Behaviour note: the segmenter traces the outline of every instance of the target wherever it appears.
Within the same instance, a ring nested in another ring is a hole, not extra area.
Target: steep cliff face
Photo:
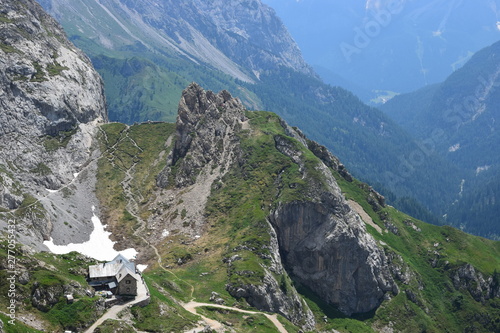
[[[222,0],[212,1],[198,0],[191,6],[175,6],[173,0],[169,3],[167,8],[177,8],[181,10],[194,10],[189,16],[182,12],[176,13],[175,17],[186,18],[179,23],[186,27],[195,27],[197,31],[201,31],[206,38],[232,60],[247,70],[251,71],[257,78],[262,71],[273,70],[280,66],[288,67],[303,73],[312,74],[312,70],[305,62],[297,45],[281,21],[273,10],[258,0],[242,0],[234,1],[229,4]],[[180,31],[190,31],[184,38],[189,37],[195,43],[199,42],[195,33],[185,28]]]
[[[2,18],[0,32],[2,56],[1,68],[2,106],[5,110],[13,109],[14,104],[18,109],[17,116],[9,112],[2,113],[1,130],[3,135],[15,132],[37,136],[46,135],[55,136],[58,132],[72,130],[80,123],[87,123],[96,119],[107,120],[101,80],[93,69],[87,57],[67,40],[60,26],[34,1],[4,1],[0,12]]]
[[[175,177],[175,185],[178,187],[195,184],[197,174],[207,166],[213,168],[230,165],[238,151],[238,141],[235,136],[247,119],[244,114],[245,108],[238,99],[232,98],[229,92],[225,91],[215,94],[211,91],[205,91],[198,85],[193,83],[183,92],[179,106],[178,116],[176,124],[176,132],[175,145],[168,159],[168,167],[178,167]],[[159,185],[163,187],[168,186],[165,173],[159,176]]]
[[[372,237],[367,234],[362,221],[343,203],[330,196],[325,195],[319,202],[295,202],[282,205],[274,211],[271,220],[276,227],[285,265],[293,277],[320,295],[326,301],[337,306],[341,311],[347,314],[367,312],[379,306],[388,291],[397,294],[398,290],[388,269],[388,265],[384,253],[380,250]]]
[[[83,169],[91,154],[92,139],[98,124],[107,121],[107,116],[102,83],[99,75],[94,71],[88,58],[67,40],[60,26],[34,1],[10,1],[3,1],[0,10],[0,107],[0,149],[3,153],[0,159],[2,178],[0,189],[0,203],[3,209],[14,214],[23,235],[31,238],[36,243],[49,238],[52,223],[56,223],[61,213],[56,213],[55,205],[51,205],[49,195],[75,179],[74,175]],[[76,214],[78,220],[81,214]]]
[[[344,313],[349,314],[369,311],[380,305],[386,293],[390,291],[397,295],[398,289],[392,278],[384,252],[379,248],[372,236],[368,234],[364,223],[358,215],[350,208],[340,190],[331,172],[321,160],[312,168],[307,164],[304,152],[300,151],[287,137],[275,136],[276,149],[294,160],[298,165],[304,178],[309,179],[303,200],[287,202],[281,201],[271,213],[270,220],[276,230],[285,266],[293,277],[322,296],[325,301],[335,305]],[[325,160],[335,161],[331,156]],[[337,165],[337,170],[344,170]]]

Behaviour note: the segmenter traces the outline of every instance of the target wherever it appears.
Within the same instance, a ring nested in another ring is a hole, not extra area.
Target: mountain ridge
[[[208,3],[202,0],[198,0],[193,3],[179,5],[170,1],[153,4],[154,10],[149,4],[138,2],[127,2],[113,1],[95,2],[89,1],[84,5],[89,8],[98,7],[108,15],[111,20],[117,23],[129,38],[123,38],[121,43],[125,45],[143,44],[150,49],[168,53],[175,52],[194,61],[208,64],[242,81],[251,82],[258,80],[259,72],[275,67],[277,63],[311,75],[313,72],[301,57],[300,51],[280,21],[276,19],[273,10],[258,1],[238,1],[227,7],[222,1]],[[90,30],[95,39],[106,48],[113,49],[119,47],[121,41],[116,41],[117,47],[105,36],[106,32],[98,30],[87,22],[81,22],[79,29]],[[58,19],[65,23],[66,14],[61,15],[60,8],[68,4],[45,0],[40,3]],[[236,20],[235,17],[242,17],[241,11],[248,13],[250,20]],[[261,31],[262,27],[271,27],[275,32]],[[122,22],[121,15],[132,19],[128,22]],[[77,8],[69,6],[69,10],[77,13]],[[235,43],[246,45],[235,49]],[[150,39],[156,40],[152,45],[147,44]],[[268,39],[276,34],[281,38]],[[114,10],[120,11],[119,15],[112,14]],[[273,49],[274,53],[268,53],[266,49]],[[248,34],[248,30],[253,31],[252,35]],[[266,24],[259,24],[260,20]]]
[[[97,139],[102,151],[98,164],[96,189],[102,218],[117,241],[116,248],[136,247],[140,252],[137,261],[151,265],[144,275],[152,294],[152,303],[146,307],[129,310],[135,329],[168,330],[174,328],[186,331],[197,319],[186,315],[176,302],[187,302],[194,299],[204,302],[221,302],[234,306],[278,313],[291,322],[287,329],[313,331],[330,329],[369,332],[390,329],[412,332],[419,327],[437,331],[470,327],[486,332],[495,329],[499,312],[495,310],[500,291],[497,274],[499,243],[464,234],[452,228],[432,226],[414,219],[385,204],[384,199],[371,188],[353,178],[332,154],[271,113],[245,111],[240,102],[225,91],[214,94],[193,83],[185,91],[181,99],[178,125],[161,123],[144,123],[131,126],[115,123],[103,124]],[[87,310],[62,327],[86,327],[99,312],[85,299]],[[41,253],[36,260],[61,264],[61,259],[77,258],[66,261],[79,265],[84,259],[74,253],[57,257]],[[62,269],[58,273],[61,288],[81,272],[66,276]],[[26,261],[21,269],[31,275],[40,264]],[[160,308],[176,309],[178,315],[158,315]],[[51,299],[44,309],[68,307]],[[35,304],[42,304],[46,300],[42,285]],[[365,317],[353,313],[373,310]],[[354,200],[359,205],[356,211],[348,200]],[[107,323],[114,328],[125,323]],[[356,212],[360,209],[367,214],[360,217]],[[233,325],[240,325],[246,321],[235,320]],[[440,311],[440,307],[451,309],[449,313]],[[484,317],[473,317],[480,310]],[[159,262],[152,246],[158,250]]]

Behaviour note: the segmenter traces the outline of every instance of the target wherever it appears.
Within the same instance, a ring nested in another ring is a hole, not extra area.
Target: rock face
[[[326,301],[336,306],[346,314],[366,312],[376,308],[382,301],[387,291],[397,293],[397,287],[392,278],[387,260],[383,251],[379,249],[373,237],[367,233],[364,223],[356,213],[350,209],[335,180],[326,165],[321,163],[315,167],[321,174],[321,178],[309,178],[307,193],[304,200],[280,203],[270,216],[270,221],[276,230],[285,268],[299,281],[313,290]],[[289,141],[279,137],[275,137],[277,149],[294,160],[300,167],[304,176],[314,171],[307,168],[302,154]]]
[[[196,32],[201,32],[204,37],[224,53],[230,59],[244,68],[258,73],[264,71],[274,69],[278,66],[284,66],[303,72],[311,74],[312,70],[304,61],[298,47],[274,11],[259,0],[243,0],[233,1],[230,6],[223,0],[210,1],[204,0],[196,0],[189,6],[178,6],[176,1],[168,1],[164,8],[175,8],[180,11],[171,17],[186,18],[177,22],[181,31],[186,32],[182,39],[193,40],[192,44],[201,43]],[[186,11],[192,11],[189,15]]]
[[[276,227],[286,268],[291,272],[293,276],[313,290],[329,303],[337,306],[343,312],[348,315],[355,313],[367,312],[377,307],[382,301],[386,292],[391,291],[398,291],[388,270],[385,256],[376,245],[374,239],[366,233],[365,229],[354,214],[348,210],[332,197],[326,196],[316,203],[295,202],[281,206],[273,214],[271,220]]]
[[[272,226],[270,226],[271,241],[269,247],[271,255],[271,263],[266,269],[262,284],[256,285],[249,284],[236,286],[229,284],[225,287],[231,295],[236,298],[245,298],[249,304],[261,310],[281,314],[292,322],[308,331],[314,329],[315,325],[315,321],[313,313],[301,299],[295,288],[283,288],[283,280],[278,282],[275,276],[281,276],[284,280],[286,272],[282,262],[277,236]]]
[[[466,264],[456,269],[452,276],[454,287],[458,290],[462,289],[467,290],[474,299],[479,302],[484,302],[489,299],[500,297],[500,276],[497,272],[494,276],[486,278],[470,264]]]
[[[170,210],[164,211],[162,216],[156,217],[152,216],[147,222],[152,228],[166,228],[160,221],[169,219],[168,232],[186,225],[192,225],[189,229],[184,228],[185,232],[194,236],[202,234],[206,223],[206,215],[204,211],[213,183],[219,178],[225,175],[234,161],[238,159],[239,141],[236,134],[245,124],[244,108],[238,98],[233,98],[226,90],[216,94],[210,91],[205,91],[198,85],[194,83],[183,91],[179,107],[176,129],[174,146],[167,158],[167,165],[161,173],[157,176],[156,183],[163,190],[156,203],[157,208],[165,206],[164,198],[169,198],[166,203],[170,205],[174,199],[182,204],[175,207],[186,214],[174,214],[175,218],[169,217]],[[163,238],[158,235],[158,239]]]
[[[216,166],[224,164],[229,166],[238,150],[238,141],[234,134],[241,129],[242,125],[246,120],[244,113],[245,108],[238,99],[232,98],[229,92],[225,91],[215,94],[211,91],[205,91],[198,84],[194,83],[183,91],[180,103],[176,125],[176,139],[174,148],[168,159],[169,170],[174,166],[178,169],[175,178],[175,185],[179,187],[194,184],[196,177],[201,170],[209,164]],[[159,176],[158,184],[162,187],[167,187],[167,172]]]
[[[199,237],[205,231],[207,218],[205,209],[213,184],[219,179],[226,174],[230,167],[239,157],[239,141],[236,134],[245,124],[244,108],[238,98],[233,98],[226,90],[216,94],[210,91],[204,91],[197,83],[193,83],[183,91],[179,106],[175,133],[167,145],[173,145],[172,149],[166,158],[168,165],[156,176],[156,184],[161,190],[158,194],[153,205],[157,213],[150,216],[147,222],[150,229],[156,231],[150,241],[159,244],[166,236],[176,230],[180,230],[192,237]]]
[[[3,1],[0,13],[2,18],[0,32],[2,59],[0,63],[1,105],[3,110],[14,110],[14,104],[17,112],[1,112],[0,133],[4,135],[15,133],[28,134],[35,136],[50,135],[55,136],[60,131],[71,131],[80,123],[87,123],[96,119],[107,120],[103,90],[100,77],[93,69],[87,57],[67,40],[60,26],[34,1]]]
[[[5,0],[0,9],[0,124],[0,171],[2,178],[0,185],[0,206],[15,214],[20,238],[27,237],[38,246],[41,240],[49,238],[53,223],[58,223],[57,213],[47,197],[50,193],[70,183],[88,161],[91,155],[92,139],[96,132],[98,124],[107,121],[107,115],[101,77],[94,71],[88,58],[67,40],[60,26],[34,1],[27,0],[19,1]]]

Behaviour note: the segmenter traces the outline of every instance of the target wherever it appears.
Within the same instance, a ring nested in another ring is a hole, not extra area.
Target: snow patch
[[[147,265],[140,264],[136,265],[136,268],[142,273],[148,266],[148,265]]]
[[[50,193],[57,193],[58,191],[59,190],[45,189]]]
[[[477,166],[476,172],[476,176],[480,173],[484,171],[486,171],[492,166],[488,165],[484,165],[486,166],[478,167]]]
[[[111,232],[106,231],[104,226],[98,217],[94,212],[92,219],[94,229],[93,230],[88,241],[83,243],[71,243],[67,245],[55,245],[51,237],[50,241],[44,241],[43,244],[48,247],[51,252],[55,254],[65,254],[74,251],[101,261],[110,261],[115,258],[119,254],[121,254],[128,259],[134,259],[138,253],[133,247],[122,251],[117,251],[113,248],[115,243],[109,238]],[[92,205],[92,211],[95,212],[95,207]]]
[[[459,150],[460,148],[460,144],[458,143],[452,146],[448,149],[450,153],[451,152],[455,152]]]
[[[73,173],[74,178],[77,178],[79,174],[80,173]]]
[[[168,236],[170,234],[168,230],[164,229],[162,233],[162,236],[163,238]]]
[[[461,197],[464,191],[465,179],[462,179],[460,185],[460,191],[458,195]]]

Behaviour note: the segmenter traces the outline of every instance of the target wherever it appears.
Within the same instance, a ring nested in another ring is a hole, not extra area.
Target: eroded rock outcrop
[[[467,290],[474,299],[479,302],[484,302],[489,299],[494,298],[500,298],[500,276],[496,271],[494,276],[488,277],[484,276],[481,272],[477,271],[471,264],[466,264],[457,268],[451,276],[455,288],[459,290]]]
[[[211,91],[206,91],[194,82],[188,88],[183,91],[179,107],[176,125],[176,137],[175,145],[168,159],[168,169],[158,177],[158,185],[165,188],[168,184],[167,176],[173,167],[177,168],[175,179],[175,186],[180,187],[195,184],[197,174],[208,164],[215,166],[230,165],[238,151],[238,141],[235,135],[241,128],[246,119],[244,113],[245,109],[239,99],[232,97],[230,93],[224,90],[216,94]]]
[[[276,230],[285,268],[291,273],[292,277],[307,286],[326,301],[336,306],[343,312],[349,315],[353,313],[366,312],[378,307],[388,292],[398,293],[398,289],[391,275],[385,254],[377,245],[373,237],[367,233],[365,225],[358,215],[350,209],[328,167],[321,161],[315,167],[307,166],[304,154],[285,137],[275,136],[276,148],[299,165],[299,169],[309,183],[303,199],[290,202],[280,202],[270,215],[270,221]],[[322,153],[322,160],[334,161],[328,154]],[[309,175],[320,172],[320,176],[313,177]],[[338,170],[339,162],[329,167],[337,165]]]
[[[182,230],[184,234],[188,234],[194,237],[202,234],[206,227],[206,219],[205,208],[213,183],[225,175],[233,163],[239,159],[239,142],[237,134],[247,121],[244,115],[245,109],[238,98],[234,98],[225,90],[217,94],[203,89],[195,83],[193,83],[183,91],[179,106],[175,133],[172,139],[172,149],[167,157],[167,165],[156,178],[156,183],[162,190],[154,204],[161,213],[150,218],[148,222],[151,229],[163,230],[163,234],[158,234],[154,241],[160,240],[174,230]],[[162,222],[167,220],[171,221],[167,226]],[[161,207],[171,207],[167,209]]]
[[[295,323],[300,323],[305,328],[311,328],[314,321],[309,309],[301,300],[294,288],[286,288],[282,281],[276,280],[276,276],[291,275],[293,279],[303,284],[348,315],[373,310],[391,293],[397,293],[398,289],[391,275],[388,262],[383,251],[377,245],[373,237],[367,233],[364,222],[348,205],[330,169],[334,170],[350,181],[351,176],[337,159],[323,147],[309,140],[302,134],[281,121],[284,134],[274,134],[274,148],[298,166],[298,183],[282,184],[281,175],[276,175],[275,185],[277,194],[269,216],[269,232],[271,236],[270,253],[271,265],[263,265],[263,278],[259,283],[227,284],[227,289],[235,298],[244,298],[252,305],[262,310],[280,313]],[[245,152],[240,143],[242,130],[248,130],[249,135],[259,135],[260,130],[252,127],[246,118],[244,107],[225,90],[217,94],[204,90],[196,84],[191,84],[183,93],[179,107],[174,147],[167,160],[167,166],[157,178],[157,184],[180,196],[183,203],[185,194],[203,196],[208,194],[196,187],[206,183],[210,186],[218,179],[222,179],[229,169],[236,170],[245,164]],[[283,199],[280,194],[285,186],[302,199],[298,200]],[[228,271],[231,271],[231,261],[238,260],[237,251],[231,258],[227,257]],[[379,205],[384,205],[383,197],[373,196]],[[246,249],[259,256],[262,249]],[[199,202],[203,206],[207,199],[200,198]],[[241,274],[252,274],[252,272],[235,272]],[[307,152],[310,146],[314,154]]]

